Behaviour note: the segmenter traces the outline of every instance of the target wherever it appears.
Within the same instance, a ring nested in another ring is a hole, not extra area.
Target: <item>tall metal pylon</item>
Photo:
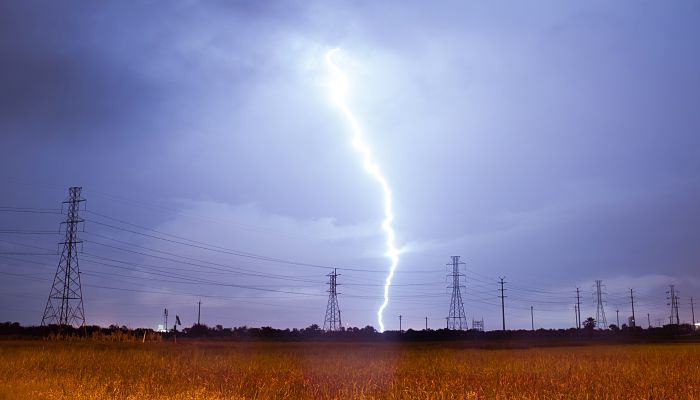
[[[67,204],[67,212],[65,238],[62,243],[63,247],[58,265],[42,319],[42,326],[52,324],[85,326],[85,319],[79,265],[77,256],[78,252],[77,245],[83,242],[78,239],[78,224],[85,221],[79,217],[80,203],[86,201],[81,196],[82,187],[69,187],[69,198],[62,203]]]
[[[340,308],[339,308],[337,296],[337,275],[337,269],[334,269],[334,271],[328,274],[329,280],[329,295],[323,328],[326,331],[339,331],[342,325]]]
[[[675,285],[670,285],[670,291],[666,293],[669,294],[668,300],[671,302],[667,304],[671,306],[671,310],[669,323],[674,325],[674,318],[675,320],[675,324],[678,325],[680,324],[679,318],[678,305],[678,296],[677,298],[678,293],[675,289]]]
[[[464,265],[465,263],[460,261],[460,256],[452,256],[452,263],[446,265],[452,266],[452,273],[447,275],[452,277],[452,294],[448,317],[448,329],[457,330],[465,330],[469,329],[464,309],[461,293],[461,277],[466,275],[459,272],[459,265]]]
[[[607,327],[607,322],[605,314],[603,298],[602,284],[602,280],[595,280],[596,286],[597,305],[596,318],[596,325],[601,328],[606,329]]]

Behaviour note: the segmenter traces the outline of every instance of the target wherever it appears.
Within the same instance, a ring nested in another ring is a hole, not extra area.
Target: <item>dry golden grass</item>
[[[52,342],[46,341],[26,342],[0,341],[0,398],[65,399],[353,399],[700,399],[700,345],[631,345],[505,350],[462,349],[454,345],[418,345],[379,343],[344,344],[320,343],[150,343]]]

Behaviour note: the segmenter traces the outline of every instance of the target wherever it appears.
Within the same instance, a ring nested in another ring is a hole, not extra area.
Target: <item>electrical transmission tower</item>
[[[452,256],[452,263],[447,265],[452,267],[452,273],[447,275],[452,277],[452,294],[448,317],[448,329],[457,330],[464,330],[468,329],[468,323],[465,314],[461,292],[461,286],[460,277],[465,275],[459,272],[459,265],[464,265],[465,263],[460,261],[460,256]]]
[[[603,298],[602,285],[602,280],[595,280],[596,286],[597,305],[596,318],[596,323],[598,327],[602,327],[603,329],[607,329],[607,322],[605,314]]]
[[[675,320],[675,324],[678,325],[680,324],[679,318],[678,303],[678,299],[677,294],[679,293],[675,291],[675,285],[670,285],[670,291],[666,293],[669,294],[668,300],[670,300],[670,304],[667,304],[671,306],[670,324],[674,324],[674,318]]]
[[[58,244],[63,244],[62,252],[42,319],[42,325],[72,325],[85,326],[85,321],[80,274],[77,253],[77,245],[83,242],[78,239],[78,224],[84,222],[79,216],[79,209],[80,203],[85,201],[81,196],[82,187],[70,187],[69,192],[69,198],[62,203],[67,204],[67,212],[65,240]]]
[[[338,303],[337,294],[337,268],[333,272],[328,274],[329,280],[329,297],[325,316],[323,329],[326,331],[339,331],[342,325],[340,309]]]

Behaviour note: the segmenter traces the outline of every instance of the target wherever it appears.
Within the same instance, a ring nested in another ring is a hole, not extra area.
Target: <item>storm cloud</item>
[[[609,306],[627,310],[626,292],[632,287],[639,291],[640,310],[658,319],[667,316],[665,292],[675,282],[683,305],[700,290],[700,79],[699,2],[540,2],[536,4],[439,2],[200,2],[196,1],[82,2],[7,1],[0,4],[0,107],[2,206],[58,208],[70,185],[83,186],[87,204],[82,264],[87,323],[156,326],[164,306],[176,310],[189,325],[201,297],[206,324],[300,327],[324,322],[326,273],[338,266],[344,322],[356,326],[373,325],[388,262],[383,255],[381,194],[353,151],[347,125],[329,101],[324,52],[339,46],[351,82],[350,101],[395,195],[397,241],[403,250],[386,316],[390,330],[397,314],[404,314],[404,326],[420,328],[426,315],[434,328],[442,327],[450,304],[444,268],[451,255],[461,255],[466,263],[465,302],[467,316],[485,320],[487,330],[501,326],[496,278],[505,275],[509,290],[506,305],[510,328],[529,327],[529,307],[534,305],[543,328],[572,326],[576,286],[585,291],[583,314],[595,313],[589,294],[595,278],[608,282]],[[59,257],[2,255],[0,319],[38,324]],[[4,229],[56,229],[63,216],[0,212]],[[60,235],[1,235],[0,250],[7,253],[33,247],[55,250]],[[259,259],[206,250],[139,235],[146,229],[263,257]],[[148,274],[145,265],[222,284],[218,286]],[[187,265],[123,250],[139,248],[154,256],[165,250]],[[230,273],[194,264],[222,267]],[[240,273],[258,270],[263,277]]]

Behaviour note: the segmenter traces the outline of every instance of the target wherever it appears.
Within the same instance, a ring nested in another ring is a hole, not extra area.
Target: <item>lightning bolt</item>
[[[389,272],[385,280],[383,302],[377,312],[380,333],[384,331],[382,315],[389,302],[389,288],[399,261],[399,251],[395,245],[395,232],[392,225],[394,219],[392,199],[392,194],[386,179],[382,174],[378,164],[373,160],[370,146],[364,141],[364,136],[357,120],[345,101],[348,88],[348,80],[346,75],[333,61],[333,56],[341,49],[337,48],[326,53],[326,62],[333,74],[334,79],[331,83],[332,100],[349,122],[352,134],[352,143],[354,147],[361,155],[364,169],[374,178],[381,188],[384,202],[384,219],[381,226],[386,236],[386,250],[385,254],[390,260]]]

